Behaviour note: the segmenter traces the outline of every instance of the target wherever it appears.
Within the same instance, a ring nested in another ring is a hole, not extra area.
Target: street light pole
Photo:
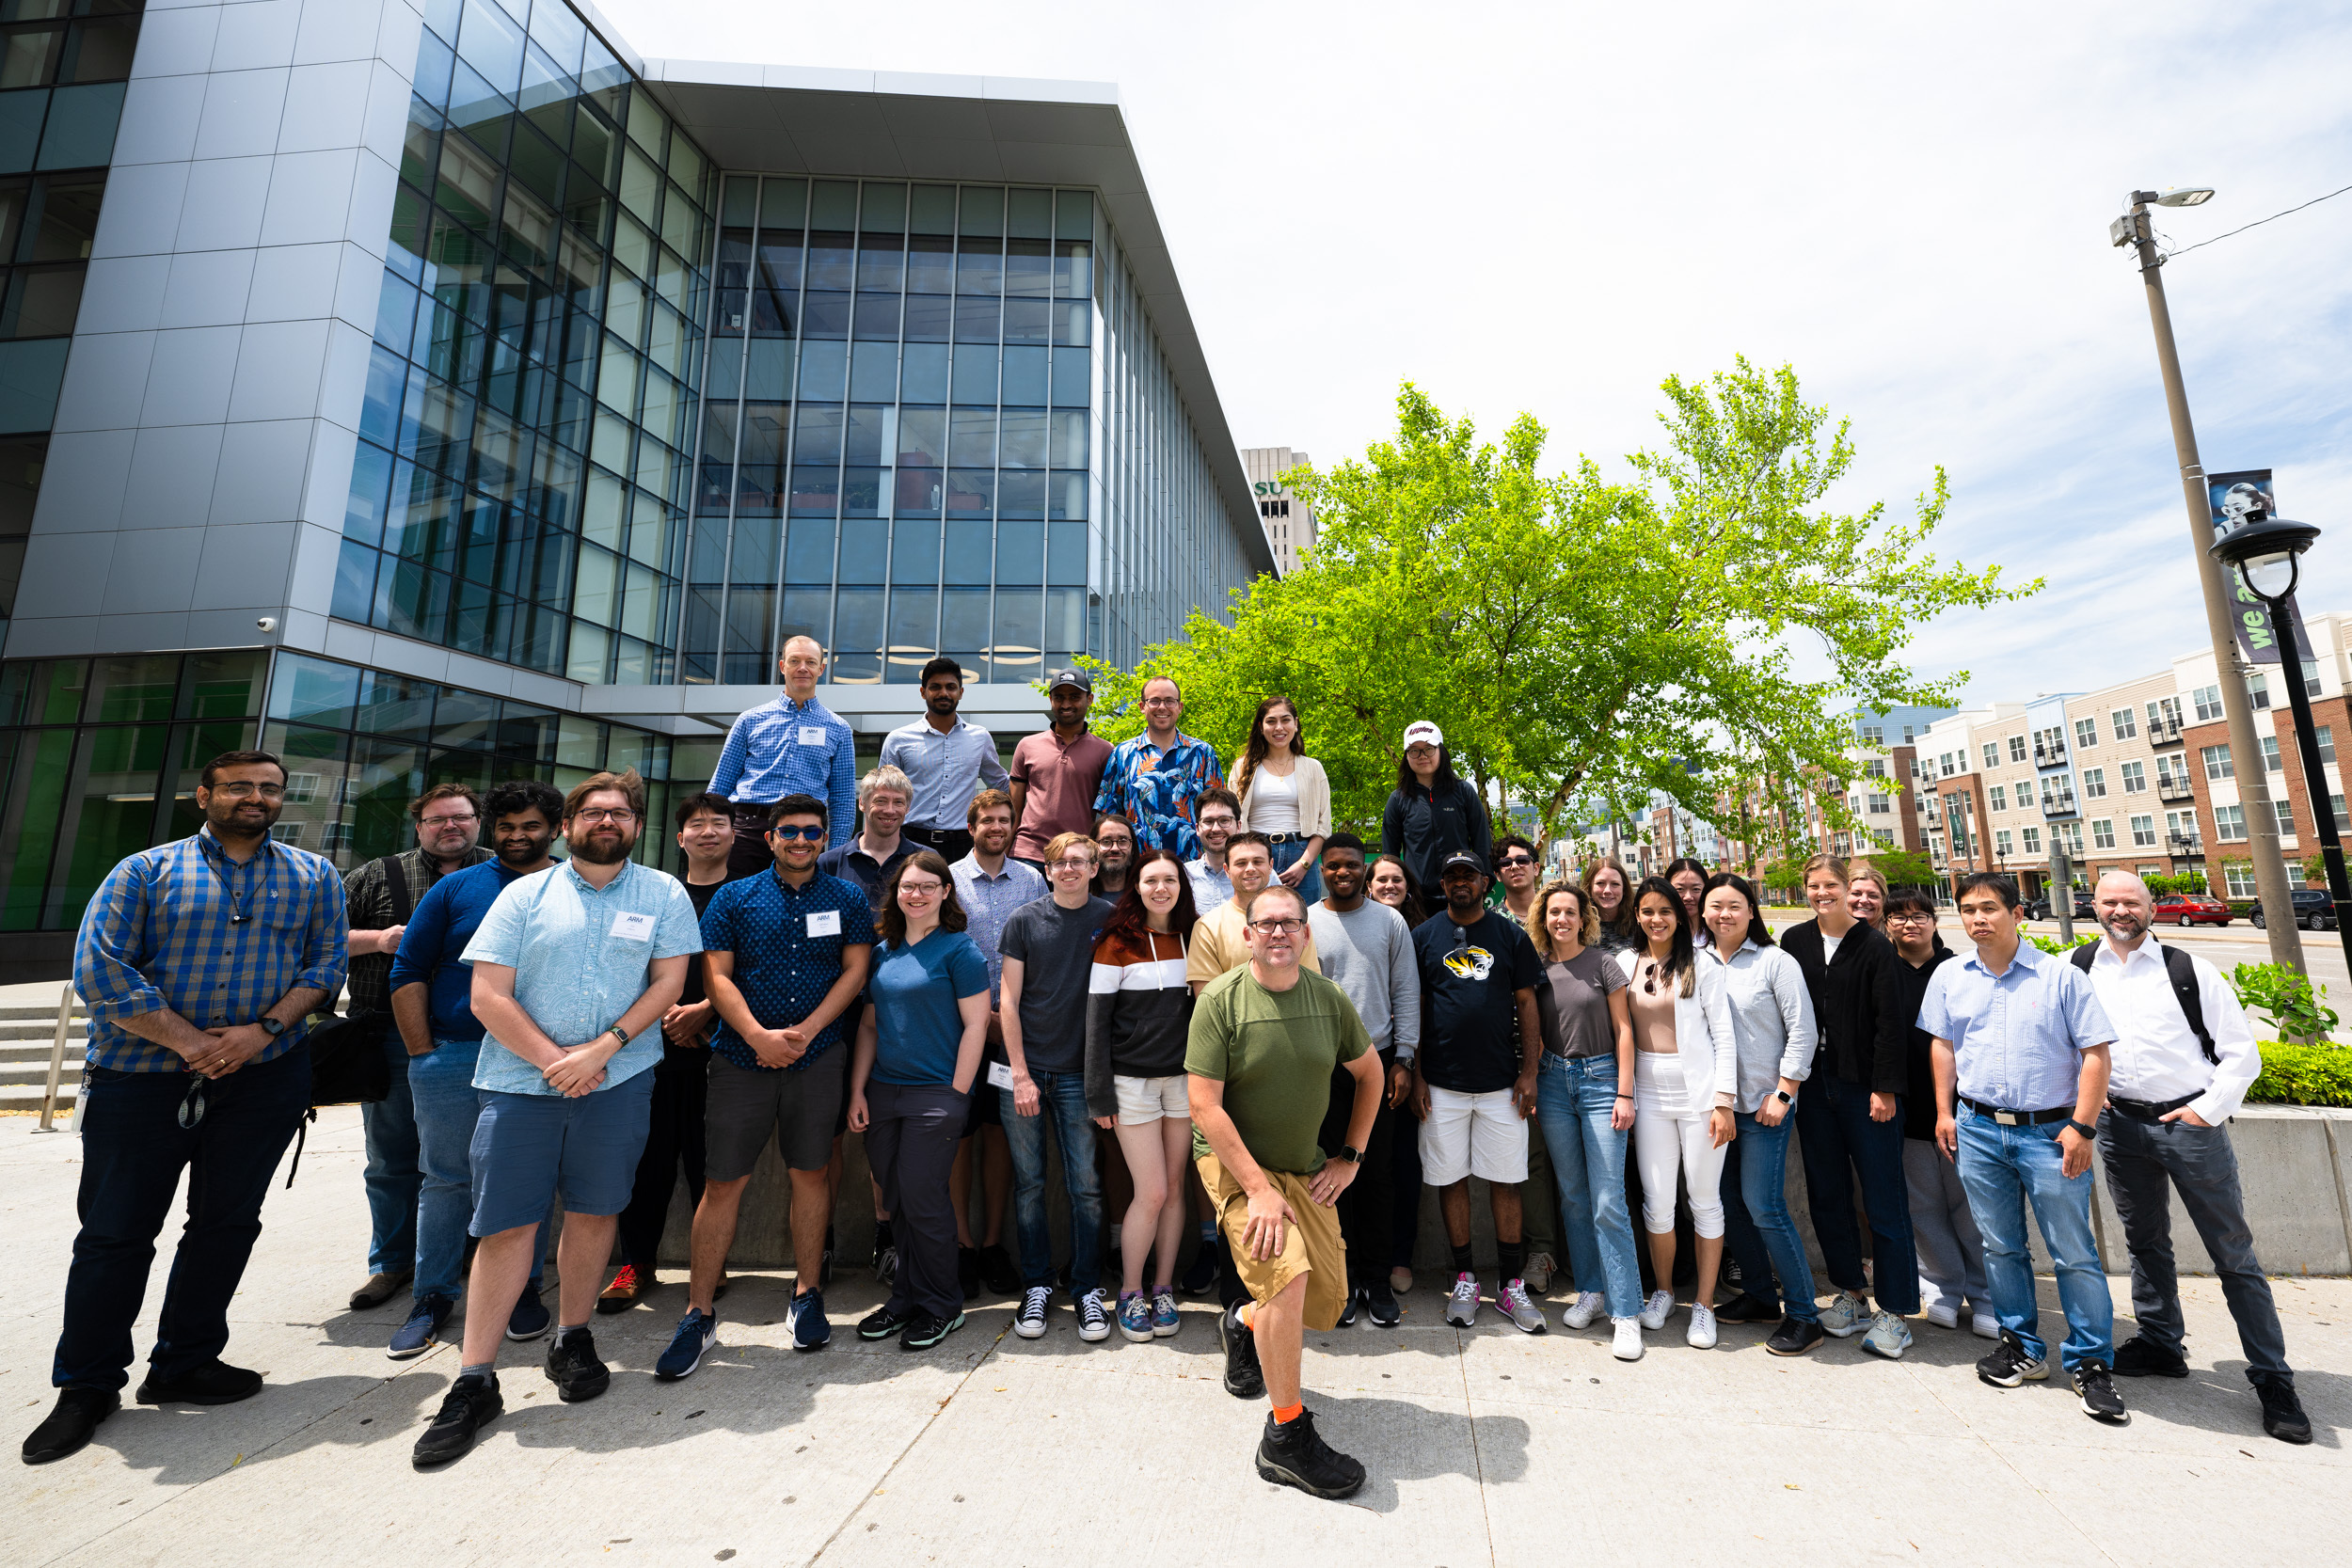
[[[2272,960],[2301,974],[2304,968],[2299,931],[2292,920],[2292,887],[2280,847],[2276,816],[2269,800],[2263,753],[2257,738],[2220,564],[2207,552],[2212,541],[2212,508],[2186,401],[2149,207],[2159,200],[2158,192],[2133,191],[2130,213],[2110,230],[2115,245],[2132,244],[2137,252],[2191,527],[2193,557],[2199,573],[2242,810],[2245,815],[2258,898],[2264,910]],[[2217,820],[2213,851],[2220,846]],[[2290,911],[2290,919],[2277,918],[2279,911]]]

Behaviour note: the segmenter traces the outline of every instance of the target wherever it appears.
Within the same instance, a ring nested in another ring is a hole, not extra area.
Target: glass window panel
[[[181,679],[177,717],[183,719],[223,719],[257,715],[261,710],[269,657],[259,649],[190,654]]]
[[[907,242],[905,288],[908,293],[946,294],[953,292],[954,242],[945,234],[917,233]]]
[[[904,307],[904,336],[908,342],[945,342],[949,339],[953,300],[947,296],[910,294],[906,297]]]
[[[628,214],[622,213],[615,219],[612,254],[615,261],[642,278],[652,278],[654,272],[654,256],[658,247],[650,232]]]
[[[856,286],[859,290],[895,292],[900,289],[905,261],[905,240],[898,234],[878,234],[868,231],[862,236],[857,258]]]
[[[33,711],[26,717],[35,723],[73,723],[80,714],[88,678],[88,662],[84,659],[49,660],[42,666],[31,702]]]
[[[658,210],[663,182],[660,170],[635,146],[624,149],[620,183],[617,193],[624,206],[649,228],[657,227]]]
[[[820,181],[813,182],[811,193],[810,224],[814,228],[847,231],[855,227],[858,185],[852,181]]]
[[[76,735],[71,728],[30,732],[0,732],[0,784],[6,784],[5,805],[0,805],[0,929],[29,930],[39,927]]]
[[[989,650],[994,680],[1036,679],[1041,673],[1041,597],[1034,588],[1014,592],[1000,587],[995,596],[994,641]]]
[[[628,130],[629,137],[659,162],[664,155],[668,122],[649,95],[641,90],[628,94]]]
[[[913,187],[910,211],[910,229],[916,234],[951,234],[954,230],[956,194],[954,186],[919,184]]]
[[[1055,296],[1061,299],[1085,300],[1091,297],[1090,244],[1086,241],[1057,241],[1054,249]]]
[[[961,190],[959,233],[968,236],[1001,236],[1003,232],[1004,204],[1004,187],[965,185]]]
[[[987,589],[950,589],[945,592],[942,601],[941,641],[943,645],[961,654],[977,654],[989,645],[991,595]]]
[[[1089,476],[1085,473],[1057,471],[1051,476],[1048,486],[1048,516],[1057,519],[1085,519],[1090,515]]]
[[[907,342],[900,350],[900,396],[909,402],[936,402],[946,399],[949,388],[948,347],[944,343]]]
[[[626,488],[616,477],[599,470],[592,470],[588,479],[582,511],[581,527],[584,537],[607,547],[618,548],[628,499]]]
[[[849,394],[852,399],[876,400],[892,398],[898,392],[898,347],[895,341],[859,342],[852,347]]]
[[[761,182],[761,221],[764,228],[798,230],[806,226],[808,219],[808,182],[800,178],[770,178]]]
[[[741,341],[730,334],[714,337],[711,341],[707,378],[707,396],[713,400],[731,402],[740,394],[745,348]]]
[[[1088,466],[1089,440],[1088,417],[1084,412],[1055,412],[1049,416],[1051,426],[1051,463],[1056,467],[1078,468]]]
[[[898,411],[897,454],[899,463],[927,467],[939,466],[946,454],[946,410],[934,407],[903,407]]]
[[[1002,322],[1001,302],[993,296],[983,298],[965,298],[960,301],[955,319],[955,341],[963,343],[993,345],[998,341]]]
[[[675,182],[668,183],[660,230],[666,247],[683,255],[701,256],[704,220],[685,193]],[[687,145],[682,136],[675,140],[675,147],[683,148]]]
[[[788,531],[784,577],[787,582],[810,584],[831,582],[834,573],[835,524],[829,519],[794,519]]]
[[[751,226],[756,221],[758,182],[755,177],[736,176],[726,180],[723,184],[720,211],[721,222],[730,226]]]
[[[731,582],[739,585],[771,586],[778,579],[781,524],[772,518],[757,519],[739,519],[733,531],[728,574]]]
[[[1083,522],[1056,521],[1050,524],[1047,532],[1046,581],[1053,584],[1083,586],[1087,580],[1088,530]]]
[[[993,473],[990,469],[949,469],[945,502],[948,516],[990,516],[993,508]]]
[[[56,66],[63,51],[66,29],[62,27],[19,30],[5,37],[5,53],[0,55],[0,89],[48,86],[55,78]]]
[[[953,356],[950,397],[957,404],[993,404],[997,400],[997,349],[990,345],[964,344],[957,346]]]
[[[993,407],[960,407],[953,411],[949,423],[948,461],[958,466],[993,467],[996,460],[996,434],[997,411]]]
[[[1052,401],[1055,405],[1066,407],[1085,407],[1089,404],[1090,392],[1090,369],[1089,350],[1081,348],[1056,348],[1051,351],[1053,357]]]
[[[1009,404],[1042,404],[1046,402],[1047,349],[1041,347],[1008,347],[1003,354],[1003,372],[1002,400]]]
[[[891,578],[894,583],[914,584],[936,584],[940,577],[941,526],[935,521],[901,521],[892,526]]]
[[[381,544],[384,530],[388,493],[396,459],[381,449],[363,442],[357,445],[343,526],[345,537],[372,546]]]
[[[434,697],[439,689],[429,681],[379,671],[361,671],[351,723],[360,731],[398,738],[422,740],[430,737]]]
[[[848,412],[845,441],[846,461],[852,466],[877,466],[890,463],[896,451],[895,431],[897,410],[890,404],[851,404]]]
[[[983,585],[993,581],[993,525],[983,518],[956,517],[951,515],[945,524],[944,574],[947,583]]]
[[[463,25],[456,40],[458,54],[498,90],[512,95],[520,85],[523,45],[522,33],[500,8],[485,0],[467,0]]]
[[[1005,475],[1005,493],[999,497],[999,519],[996,530],[996,581],[1000,584],[1038,584],[1042,579],[1043,525],[1041,521],[1010,520],[1009,515],[1015,481],[1028,476]]]
[[[836,595],[834,636],[837,650],[846,653],[877,653],[882,647],[883,594],[880,588],[843,588]]]
[[[1042,241],[1051,238],[1053,193],[1042,189],[1014,188],[1007,196],[1006,232],[1014,238]]]
[[[939,603],[937,593],[929,590],[914,592],[898,591],[891,595],[885,665],[887,680],[893,683],[911,683],[917,679],[921,666],[936,654]]]
[[[791,471],[790,512],[796,516],[812,515],[831,517],[837,514],[839,500],[839,469],[831,466],[819,467],[796,466]]]
[[[768,677],[775,607],[775,590],[733,588],[728,593],[726,615],[726,639],[723,678],[732,684],[758,684]]]
[[[1085,240],[1090,238],[1093,225],[1091,194],[1084,191],[1062,190],[1056,193],[1055,234],[1058,240]]]
[[[779,645],[793,636],[810,636],[823,645],[829,645],[832,594],[829,587],[787,589],[782,596],[781,610],[776,631]]]
[[[890,182],[868,182],[864,184],[859,228],[868,234],[899,235],[905,232],[907,214],[907,187],[901,183]]]
[[[53,929],[76,925],[100,881],[122,859],[150,846],[156,813],[155,791],[167,755],[169,727],[156,724],[83,731],[72,778],[67,784],[59,838],[69,847],[59,856],[64,874],[51,885],[42,923]],[[195,1020],[205,1028],[235,1020],[212,1015]]]
[[[1087,592],[1082,588],[1055,588],[1048,591],[1043,644],[1052,662],[1062,663],[1087,651]]]
[[[941,515],[943,476],[939,469],[932,467],[901,467],[897,469],[894,484],[894,515],[900,517],[937,517]]]
[[[836,403],[845,396],[847,376],[847,343],[836,341],[814,341],[806,343],[801,356],[799,397],[803,400]]]
[[[594,545],[583,545],[580,551],[577,577],[570,608],[576,616],[608,626],[612,624],[617,612],[617,589],[618,561],[610,551]]]
[[[1048,414],[1044,409],[1006,407],[1002,412],[1000,453],[997,460],[1000,467],[1042,467],[1046,465]]]
[[[569,161],[543,134],[526,124],[516,127],[509,155],[509,168],[515,179],[536,195],[550,210],[562,204],[563,177]],[[411,143],[417,141],[416,127],[411,126]],[[404,159],[404,176],[408,171]]]
[[[1007,243],[1004,290],[1005,293],[1043,300],[1052,293],[1055,269],[1049,243],[1043,239],[1012,239]]]
[[[855,336],[860,340],[896,341],[899,336],[900,296],[894,293],[863,293],[856,296],[855,320]],[[812,335],[824,336],[812,325],[809,329]],[[811,301],[831,297],[811,294]]]
[[[1006,343],[1046,344],[1050,339],[1050,316],[1054,308],[1049,301],[1008,298],[1004,306],[1004,335]]]
[[[1004,265],[1001,241],[968,234],[958,242],[957,291],[964,295],[984,296],[997,295],[1003,292]]]
[[[796,409],[793,457],[797,465],[836,464],[841,459],[846,420],[844,410],[837,406],[813,406],[804,403]]]
[[[854,287],[854,234],[842,230],[816,230],[807,236],[806,264],[806,282],[809,289],[846,292]]]
[[[842,515],[844,518],[874,518],[882,515],[882,503],[888,487],[887,470],[873,468],[847,468],[842,483]]]
[[[278,657],[267,708],[269,718],[314,723],[340,728],[350,727],[360,687],[361,671],[356,666],[282,652]]]
[[[795,349],[792,340],[755,337],[746,345],[744,396],[747,402],[782,402],[789,397],[795,366]]]
[[[1054,342],[1057,344],[1084,346],[1091,342],[1090,331],[1092,312],[1091,304],[1087,300],[1056,301],[1051,308],[1054,331]]]
[[[565,671],[568,678],[593,684],[604,684],[610,661],[611,637],[607,630],[583,621],[573,621]]]

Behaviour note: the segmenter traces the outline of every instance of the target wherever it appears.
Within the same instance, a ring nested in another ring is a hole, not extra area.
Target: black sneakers
[[[1021,1291],[1022,1276],[1006,1247],[999,1243],[981,1247],[979,1254],[979,1272],[981,1284],[989,1291],[997,1296],[1017,1296]]]
[[[1781,1309],[1750,1292],[1743,1291],[1728,1302],[1713,1309],[1719,1323],[1778,1323],[1784,1316]]]
[[[1218,1319],[1219,1335],[1227,1357],[1223,1384],[1227,1392],[1237,1398],[1250,1400],[1263,1397],[1265,1389],[1263,1371],[1251,1331],[1241,1323],[1237,1306],[1222,1311]]]
[[[502,1398],[495,1373],[485,1377],[480,1374],[461,1375],[449,1389],[437,1416],[418,1440],[411,1454],[413,1465],[421,1468],[452,1462],[467,1453],[476,1442],[480,1431],[503,1412]]]
[[[261,1372],[238,1369],[216,1360],[205,1367],[167,1383],[157,1379],[151,1371],[135,1391],[135,1398],[140,1404],[187,1403],[213,1405],[240,1402],[260,1393],[264,1384]]]
[[[2267,1434],[2279,1440],[2298,1446],[2312,1442],[2311,1424],[2299,1402],[2291,1381],[2270,1378],[2253,1385],[2262,1404],[2264,1428]]]
[[[1388,1281],[1385,1277],[1375,1280],[1363,1289],[1363,1297],[1366,1313],[1375,1326],[1394,1327],[1401,1318],[1401,1308]]]
[[[1257,1474],[1272,1482],[1295,1487],[1314,1497],[1336,1499],[1353,1496],[1364,1483],[1367,1475],[1362,1464],[1331,1449],[1318,1434],[1311,1413],[1303,1410],[1293,1421],[1279,1424],[1269,1411],[1256,1457]]]
[[[1819,1322],[1799,1320],[1792,1315],[1783,1317],[1778,1325],[1765,1342],[1767,1353],[1782,1356],[1793,1356],[1806,1354],[1823,1341],[1824,1331]]]
[[[950,1320],[927,1312],[918,1312],[905,1326],[900,1335],[901,1347],[908,1351],[924,1351],[937,1346],[951,1333],[961,1328],[965,1321],[965,1315],[959,1310]]]
[[[980,1274],[980,1259],[978,1249],[972,1247],[958,1247],[958,1275],[963,1300],[968,1303],[977,1298],[981,1288]]]
[[[26,1465],[42,1465],[65,1458],[89,1444],[98,1425],[120,1408],[120,1395],[114,1390],[71,1386],[60,1389],[53,1412],[28,1434],[22,1447],[22,1458]],[[2309,1441],[2307,1425],[2303,1441]]]
[[[913,1323],[918,1315],[915,1311],[895,1312],[886,1303],[860,1321],[856,1330],[861,1341],[878,1341],[898,1336]]]
[[[2094,1418],[2112,1425],[2124,1425],[2129,1418],[2124,1403],[2115,1389],[2111,1370],[2104,1362],[2086,1361],[2071,1372],[2072,1381],[2085,1413]]]
[[[2118,1348],[2112,1371],[2116,1376],[2153,1376],[2185,1379],[2190,1373],[2184,1356],[2155,1343],[2143,1335],[2138,1335]]]
[[[1994,1386],[2016,1387],[2026,1382],[2046,1380],[2048,1370],[2045,1360],[2027,1350],[2016,1333],[2005,1329],[1994,1350],[1975,1364],[1979,1380]]]
[[[596,1398],[608,1389],[611,1380],[610,1369],[597,1357],[591,1332],[583,1326],[560,1332],[550,1343],[545,1365],[545,1375],[556,1385],[562,1402],[580,1402]]]

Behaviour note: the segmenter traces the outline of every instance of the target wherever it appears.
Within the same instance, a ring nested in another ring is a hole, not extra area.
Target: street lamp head
[[[2224,565],[2237,566],[2252,593],[2266,602],[2276,603],[2292,595],[2299,572],[2299,557],[2322,532],[2314,525],[2267,516],[2229,531],[2210,546],[2210,553]]]
[[[2216,194],[2214,188],[2199,186],[2177,186],[2169,188],[2155,198],[2155,205],[2176,208],[2199,206],[2212,199]]]

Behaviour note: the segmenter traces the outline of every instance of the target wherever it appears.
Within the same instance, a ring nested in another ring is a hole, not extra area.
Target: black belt
[[[910,826],[903,828],[904,836],[920,839],[936,846],[966,831],[947,828]]]
[[[1972,1110],[2004,1126],[2037,1126],[2073,1119],[2074,1106],[2067,1106],[2031,1112],[2002,1109],[1972,1099],[1963,1095],[1957,1097]]]
[[[1281,845],[1296,841],[1308,841],[1313,836],[1301,832],[1269,833],[1263,835],[1269,845]]]
[[[2191,1094],[2163,1102],[2151,1102],[2110,1096],[2108,1103],[2113,1109],[2136,1119],[2151,1122],[2159,1121],[2165,1115],[2188,1105],[2201,1096]]]

